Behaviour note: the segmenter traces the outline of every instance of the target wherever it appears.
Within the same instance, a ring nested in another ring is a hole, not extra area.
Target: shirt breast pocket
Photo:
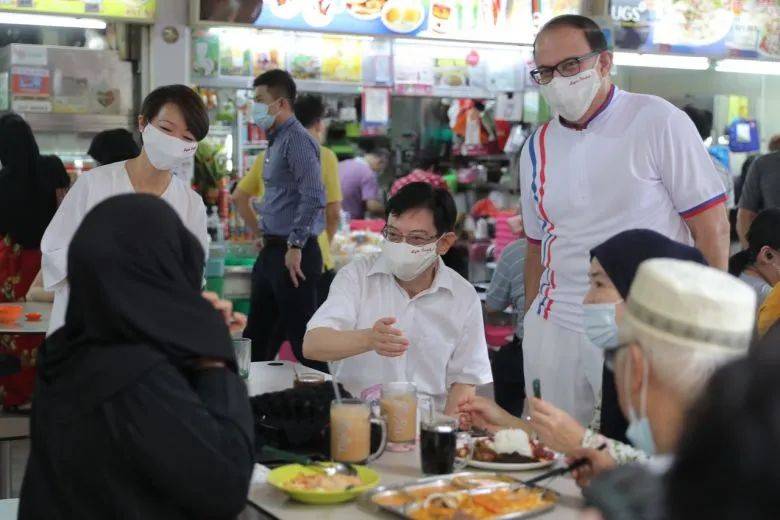
[[[407,352],[408,358],[406,373],[408,379],[415,382],[420,392],[433,395],[446,393],[447,368],[455,347],[455,338],[451,338],[441,330],[431,329],[429,324],[426,328],[418,327],[416,332],[410,339],[410,346]]]

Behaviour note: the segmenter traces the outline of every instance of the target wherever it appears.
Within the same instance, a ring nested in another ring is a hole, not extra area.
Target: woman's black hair
[[[544,25],[537,35],[534,44],[534,53],[536,46],[536,42],[541,34],[549,30],[564,27],[574,28],[582,30],[585,38],[592,52],[607,50],[608,46],[606,38],[603,32],[596,22],[587,17],[579,15],[568,14],[555,17]]]
[[[700,400],[688,415],[688,420],[677,451],[674,464],[668,473],[665,485],[667,497],[667,520],[702,518],[767,520],[777,518],[780,510],[780,494],[775,491],[780,480],[780,442],[780,335],[780,329],[776,326],[752,349],[750,355],[723,367],[714,374]]]
[[[310,95],[305,95],[299,97],[295,102],[293,108],[296,117],[303,127],[308,129],[321,121],[325,114],[326,108],[320,96]]]
[[[140,113],[148,123],[157,116],[164,105],[172,103],[179,107],[185,120],[188,129],[193,135],[197,141],[203,140],[209,132],[209,118],[207,109],[201,97],[192,89],[186,85],[175,84],[160,87],[151,92],[143,101]]]
[[[106,130],[97,134],[93,139],[87,153],[102,165],[128,160],[139,155],[140,150],[132,135],[127,129],[118,129]]]
[[[762,248],[766,246],[780,252],[780,208],[771,208],[760,212],[751,225],[747,233],[748,248],[739,252],[730,258],[729,263],[729,273],[735,276],[741,275],[745,270],[749,266],[755,262]]]
[[[391,215],[398,216],[411,209],[428,209],[433,213],[436,230],[439,235],[453,231],[457,216],[457,210],[451,194],[446,190],[433,188],[429,183],[417,182],[408,184],[402,188],[392,197],[388,201],[386,207],[386,218]]]

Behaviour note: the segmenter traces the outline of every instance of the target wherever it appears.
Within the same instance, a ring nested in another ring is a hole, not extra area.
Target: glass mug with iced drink
[[[412,451],[416,443],[417,431],[417,396],[415,384],[407,382],[395,382],[382,385],[380,403],[381,412],[387,423],[388,451]]]
[[[385,449],[387,442],[387,428],[384,420],[372,417],[370,408],[368,404],[358,399],[342,399],[341,401],[335,400],[331,402],[330,417],[331,459],[337,462],[357,464],[364,464],[372,461],[381,456]],[[379,448],[375,453],[371,453],[371,424],[380,424],[382,436]]]
[[[458,431],[459,425],[459,419],[436,413],[432,400],[427,396],[422,396],[420,400],[421,416],[420,448],[422,472],[426,475],[432,475],[449,474],[463,469],[470,461],[473,455],[474,442],[469,433]]]

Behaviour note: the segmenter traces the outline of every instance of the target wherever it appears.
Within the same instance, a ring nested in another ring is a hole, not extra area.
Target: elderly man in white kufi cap
[[[658,470],[667,467],[675,450],[682,431],[685,415],[714,371],[720,366],[737,357],[746,354],[754,330],[756,301],[755,293],[743,282],[721,271],[695,263],[669,259],[653,259],[642,264],[632,285],[626,305],[626,312],[619,324],[620,346],[607,352],[607,365],[613,369],[621,409],[630,422],[626,435],[634,446],[654,457]],[[593,476],[614,466],[614,462],[607,452],[584,449],[575,455],[590,458],[591,464],[576,474],[581,485],[587,484]]]

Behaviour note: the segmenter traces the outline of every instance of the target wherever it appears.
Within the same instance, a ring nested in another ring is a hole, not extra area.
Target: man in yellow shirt
[[[321,174],[326,194],[326,206],[325,211],[326,225],[325,230],[317,237],[323,260],[324,272],[321,278],[318,297],[320,303],[327,297],[327,292],[334,275],[333,270],[334,266],[330,249],[330,243],[338,228],[340,219],[342,195],[338,172],[338,159],[330,149],[320,145]],[[257,238],[260,234],[258,227],[258,217],[251,204],[251,197],[261,198],[264,194],[263,165],[264,154],[260,154],[253,164],[250,170],[239,182],[234,192],[233,197],[240,215],[248,228],[250,234]],[[298,97],[294,105],[295,116],[320,144],[324,140],[325,126],[323,119],[325,107],[320,97],[308,95]]]

